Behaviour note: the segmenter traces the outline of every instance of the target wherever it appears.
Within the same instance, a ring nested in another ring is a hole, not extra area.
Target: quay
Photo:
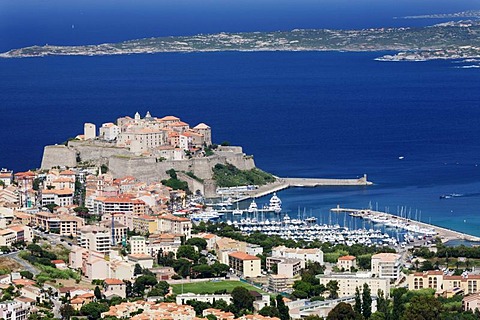
[[[338,213],[344,212],[363,219],[368,219],[374,222],[382,221],[386,222],[387,221],[391,224],[396,225],[402,228],[401,226],[410,226],[414,229],[432,230],[435,234],[435,237],[440,238],[443,243],[452,240],[458,239],[477,242],[480,241],[480,237],[478,237],[446,228],[402,217],[388,213],[369,209],[360,209],[342,208],[339,206],[332,208],[330,211]]]
[[[294,187],[306,188],[307,187],[338,186],[369,186],[374,184],[367,180],[367,176],[366,174],[359,178],[347,179],[312,178],[286,178],[276,177],[276,181],[267,185],[261,186],[257,189],[243,192],[241,196],[232,202],[239,202],[254,198],[259,198],[282,190]]]

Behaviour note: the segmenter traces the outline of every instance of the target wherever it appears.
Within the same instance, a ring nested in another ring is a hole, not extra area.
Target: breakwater
[[[369,186],[374,184],[367,180],[367,176],[365,173],[361,178],[345,179],[314,178],[286,178],[276,177],[276,181],[267,185],[261,186],[256,189],[243,192],[239,198],[233,201],[242,201],[254,198],[258,198],[286,189],[293,187],[297,187],[304,188],[308,187],[313,188],[313,187],[332,186]]]

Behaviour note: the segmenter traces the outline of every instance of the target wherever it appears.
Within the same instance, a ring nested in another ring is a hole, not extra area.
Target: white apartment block
[[[100,126],[99,132],[100,138],[109,141],[115,140],[118,136],[120,132],[120,128],[116,125],[112,123],[104,123],[101,128]]]
[[[107,253],[110,249],[111,243],[111,237],[110,230],[106,228],[95,226],[87,226],[80,228],[78,235],[78,245],[86,249],[103,253]]]
[[[50,190],[42,190],[41,195],[41,202],[43,206],[54,203],[55,204],[59,206],[68,206],[73,204],[74,189],[52,189]]]
[[[388,296],[390,291],[390,280],[385,278],[381,278],[375,277],[370,273],[364,273],[358,272],[356,273],[335,273],[328,275],[317,275],[316,277],[319,279],[320,283],[326,286],[328,282],[333,281],[337,281],[339,288],[338,292],[339,298],[344,297],[350,296],[354,296],[357,287],[362,290],[364,283],[368,285],[370,289],[372,294],[376,294],[379,289],[383,291],[386,296]]]
[[[395,280],[399,278],[401,269],[401,257],[399,254],[391,253],[380,253],[372,256],[371,259],[371,268],[372,274],[380,278],[386,278],[391,280]]]
[[[0,302],[0,317],[1,319],[10,320],[27,320],[28,318],[29,312],[29,308],[25,305],[17,301],[13,301],[10,300],[6,301]]]
[[[323,253],[321,249],[310,249],[292,248],[288,248],[284,246],[280,246],[272,248],[272,257],[280,257],[287,258],[300,259],[304,261],[305,265],[311,262],[317,262],[323,265],[324,263],[323,257]]]
[[[130,244],[130,253],[135,255],[140,254],[146,254],[147,252],[146,241],[145,237],[139,236],[134,236],[129,239]]]

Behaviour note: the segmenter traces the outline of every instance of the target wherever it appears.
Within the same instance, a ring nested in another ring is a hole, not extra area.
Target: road
[[[32,265],[18,256],[20,252],[13,252],[11,253],[10,253],[2,255],[2,257],[8,257],[14,260],[24,267],[25,270],[30,272],[35,275],[37,275],[41,272],[39,270]]]

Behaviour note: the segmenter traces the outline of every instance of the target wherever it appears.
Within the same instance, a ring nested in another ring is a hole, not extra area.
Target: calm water
[[[156,116],[173,114],[192,124],[204,121],[213,127],[214,141],[243,145],[246,153],[253,154],[259,167],[281,176],[328,177],[356,177],[367,173],[375,185],[367,188],[337,188],[291,189],[280,193],[285,209],[295,216],[299,208],[328,220],[328,209],[338,204],[349,207],[375,207],[395,213],[401,205],[421,214],[421,220],[480,235],[480,142],[480,90],[480,73],[478,69],[457,69],[458,63],[439,61],[420,63],[384,63],[373,61],[379,53],[317,53],[271,52],[266,53],[209,53],[142,55],[103,57],[59,57],[0,60],[0,109],[2,116],[0,135],[0,166],[20,170],[39,166],[43,145],[61,142],[82,132],[84,122],[102,123],[123,115],[149,111]],[[156,4],[146,1],[136,12],[128,1],[119,1],[114,11],[111,2],[93,10],[82,1],[63,7],[58,2],[6,1],[0,3],[0,49],[5,50],[26,45],[47,43],[74,44],[114,41],[146,36],[205,32],[291,29],[297,27],[362,27],[408,23],[391,16],[477,9],[472,1],[456,2],[407,2],[401,5],[376,2],[369,14],[353,19],[355,11],[365,0],[347,10],[347,1],[325,11],[314,1],[302,1],[302,6],[293,8],[288,2],[281,2],[267,18],[248,23],[248,16],[265,14],[273,5],[269,2],[230,5],[217,0],[202,7],[186,2]],[[461,193],[469,196],[440,200],[439,196],[448,193]],[[343,12],[339,19],[329,18],[333,13]],[[110,15],[102,14],[108,8],[113,10]],[[418,24],[427,23],[422,20],[407,22]]]

